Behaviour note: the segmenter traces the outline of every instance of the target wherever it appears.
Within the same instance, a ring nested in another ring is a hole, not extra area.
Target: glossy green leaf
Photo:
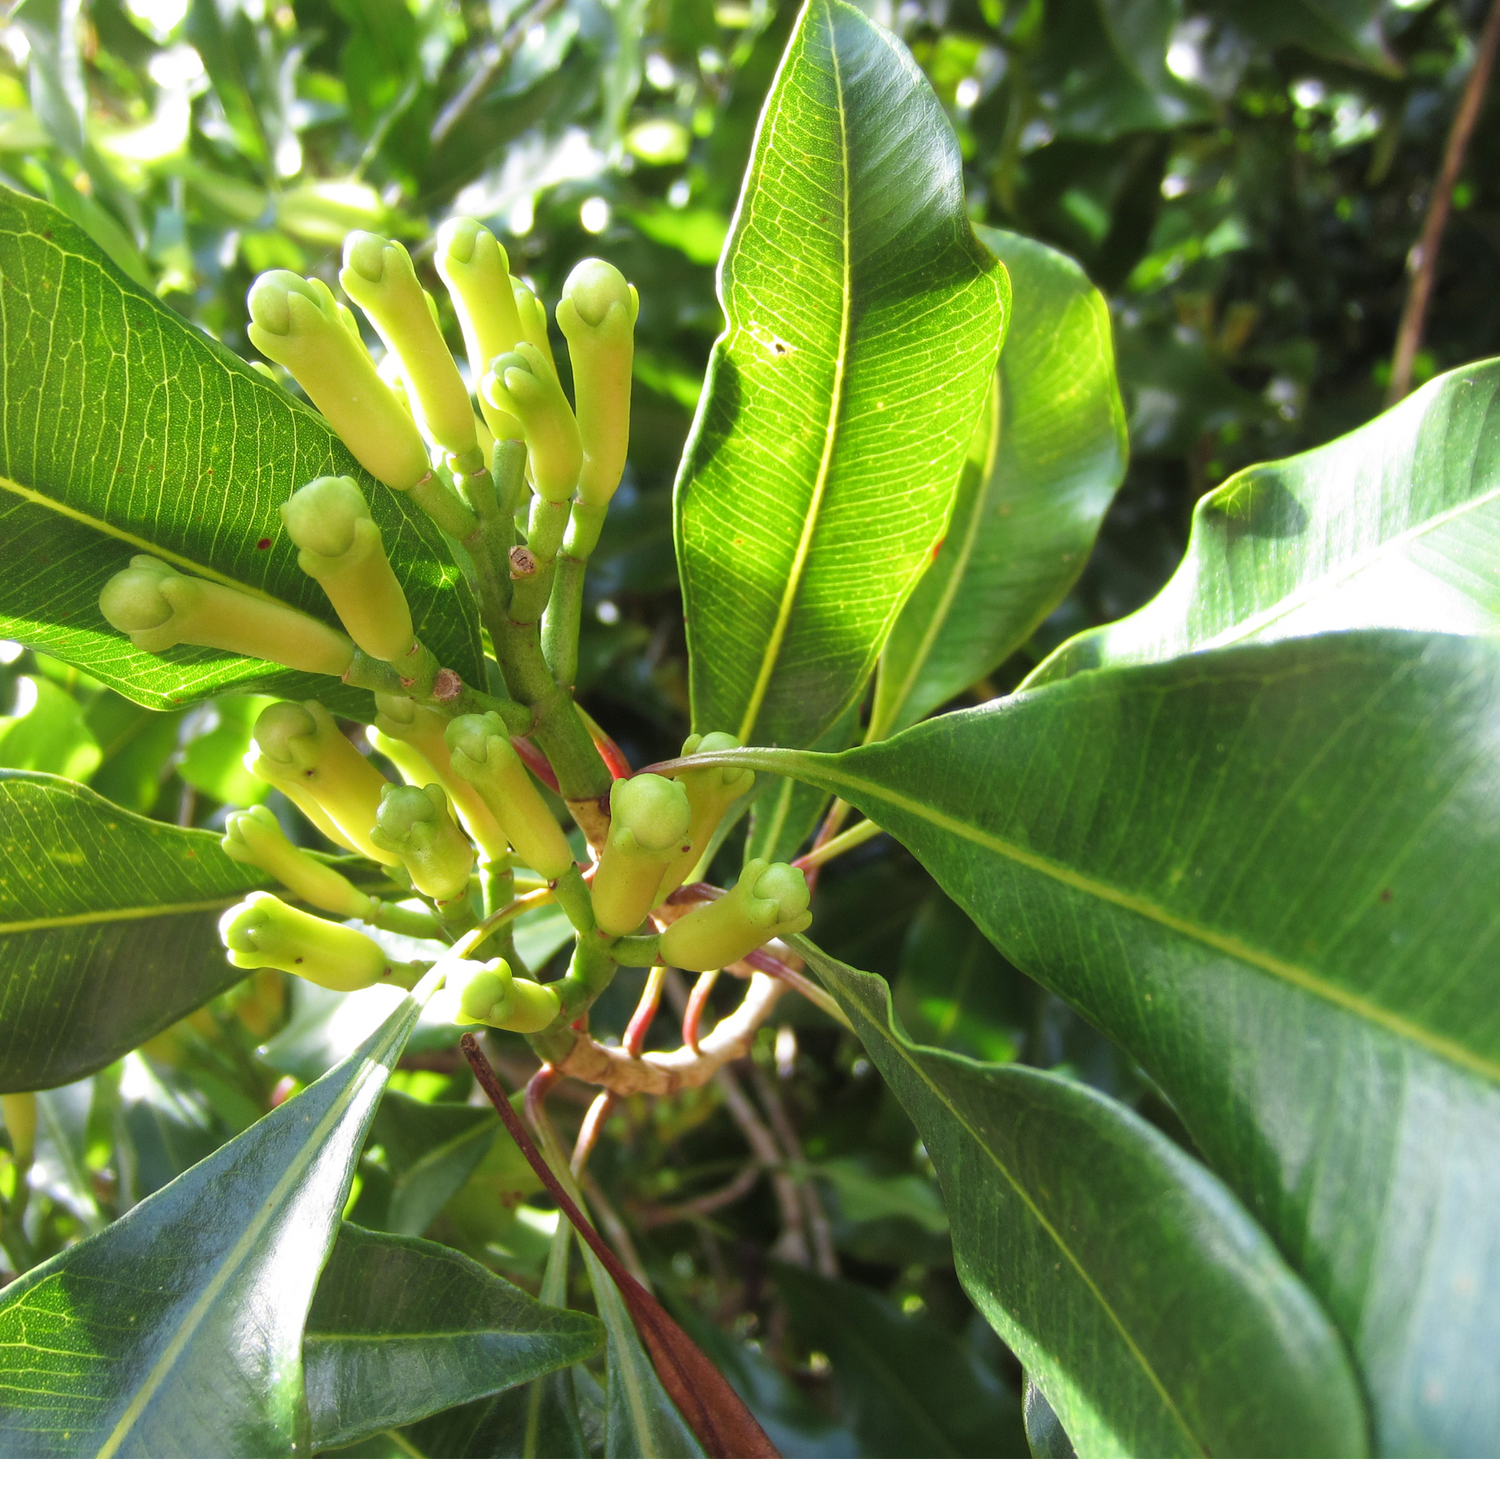
[[[1359,1456],[1366,1443],[1361,1395],[1338,1335],[1309,1292],[1286,1266],[1266,1235],[1213,1176],[1133,1114],[1103,1095],[1053,1074],[1007,1065],[984,1065],[911,1042],[897,1027],[884,981],[837,963],[802,942],[811,969],[840,1001],[876,1064],[919,1129],[950,1206],[956,1267],[968,1293],[1031,1372],[1083,1456]]]
[[[8,1457],[273,1457],[308,1452],[301,1357],[303,1325],[347,1195],[364,1132],[418,1012],[409,1001],[351,1058],[116,1222],[24,1275],[0,1293],[0,1382],[8,1394],[0,1412],[0,1455]]]
[[[946,537],[935,561],[907,601],[882,654],[869,738],[883,738],[915,722],[994,669],[1022,643],[1065,595],[1082,569],[1105,511],[1124,474],[1127,447],[1124,414],[1116,380],[1108,308],[1074,260],[1021,235],[981,228],[977,235],[1004,263],[1012,282],[1013,306],[988,415],[977,430]]]
[[[1258,0],[1249,5],[1219,0],[1215,8],[1226,14],[1236,28],[1266,47],[1291,46],[1337,62],[1371,68],[1391,75],[1402,71],[1385,46],[1378,21],[1383,0]]]
[[[836,1407],[841,1423],[853,1428],[862,1458],[996,1458],[1025,1456],[1018,1399],[974,1354],[928,1317],[906,1315],[892,1299],[847,1280],[830,1280],[778,1263],[772,1272],[798,1343],[823,1353],[831,1363]]]
[[[1046,1459],[1061,1459],[1076,1458],[1077,1454],[1060,1422],[1036,1383],[1027,1376],[1023,1382],[1023,1412],[1026,1435],[1033,1458]]]
[[[941,105],[901,44],[843,0],[808,0],[769,95],[718,280],[727,329],[713,348],[703,397],[676,485],[676,535],[688,635],[694,727],[772,743],[810,745],[856,700],[872,671],[886,635],[946,527],[967,446],[993,372],[1009,301],[1007,277],[968,229],[959,151]]]
[[[220,802],[243,808],[264,800],[270,788],[247,770],[243,760],[250,747],[253,726],[260,713],[275,700],[257,695],[238,695],[216,699],[207,711],[214,715],[213,727],[186,742],[178,773],[184,782]]]
[[[115,805],[137,813],[149,813],[155,806],[178,744],[178,732],[186,711],[159,712],[142,707],[111,691],[102,692],[90,703],[84,718],[98,744],[103,760],[89,780],[90,787]]]
[[[420,1236],[485,1157],[500,1126],[493,1110],[460,1104],[428,1104],[395,1092],[387,1095],[373,1125],[370,1139],[383,1149],[393,1178],[385,1224],[391,1234]]]
[[[119,809],[78,784],[40,773],[0,771],[0,1093],[46,1088],[83,1076],[129,1051],[234,982],[215,928],[219,914],[246,892],[266,884],[264,874],[225,856],[214,834],[161,824]]]
[[[1393,410],[1323,448],[1238,473],[1198,503],[1187,553],[1173,578],[1151,603],[1126,619],[1073,637],[1036,670],[1028,687],[1097,667],[1152,660],[1251,641],[1269,641],[1333,630],[1384,629],[1479,634],[1500,632],[1500,575],[1494,565],[1500,528],[1500,359],[1466,367],[1429,382]]]
[[[1497,767],[1500,642],[1402,632],[1351,632],[1206,653],[1129,669],[1093,672],[980,709],[932,720],[882,744],[827,758],[792,752],[737,752],[736,761],[804,776],[848,799],[906,843],[1009,959],[1075,1004],[1158,1081],[1214,1170],[1236,1190],[1322,1301],[1354,1351],[1372,1403],[1377,1448],[1389,1454],[1489,1454],[1500,1448],[1500,1289],[1487,1269],[1500,1255],[1500,1022],[1490,980],[1500,949],[1493,894],[1500,886],[1500,772]]]
[[[102,585],[136,553],[154,554],[186,572],[275,597],[333,623],[336,619],[319,587],[299,570],[277,509],[296,487],[325,472],[358,476],[411,604],[417,630],[440,659],[474,683],[483,681],[476,614],[467,583],[432,522],[361,471],[315,411],[257,373],[125,277],[69,219],[48,205],[0,186],[0,375],[4,382],[0,436],[0,522],[7,540],[0,562],[0,633],[75,664],[147,707],[168,707],[232,690],[318,698],[351,712],[368,713],[369,698],[332,681],[220,652],[180,646],[159,657],[140,652],[102,619],[97,602]]]
[[[313,1447],[339,1446],[505,1390],[596,1354],[604,1345],[604,1329],[596,1318],[542,1304],[462,1254],[429,1241],[379,1234],[348,1225],[341,1230],[308,1317],[303,1346]]]

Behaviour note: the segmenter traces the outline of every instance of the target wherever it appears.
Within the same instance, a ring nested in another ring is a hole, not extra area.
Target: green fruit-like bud
[[[370,839],[385,779],[352,745],[320,703],[311,700],[302,705],[284,702],[270,705],[257,720],[252,734],[260,753],[253,762],[254,773],[291,795],[291,786],[318,805],[328,823],[337,829],[337,841],[381,864],[389,863],[387,853]]]
[[[484,964],[468,961],[455,965],[447,984],[460,991],[460,1008],[456,1019],[459,1024],[483,1024],[521,1033],[541,1031],[555,1019],[560,1009],[560,999],[552,989],[534,982],[513,977],[508,964],[501,958]]]
[[[385,979],[399,983],[407,978],[406,966],[394,966],[377,943],[366,935],[293,908],[267,892],[254,892],[238,905],[225,912],[218,927],[231,963],[243,969],[273,968],[301,976],[325,988],[344,991],[359,990]]]
[[[616,268],[599,259],[582,261],[568,276],[555,316],[568,342],[574,377],[575,401],[584,457],[578,486],[579,498],[585,505],[606,506],[618,486],[628,450],[634,324],[638,315],[639,296]]]
[[[468,394],[443,338],[404,246],[358,230],[346,238],[340,282],[347,295],[365,311],[386,345],[401,360],[407,389],[428,431],[440,447],[464,455],[473,449],[473,416]]]
[[[511,285],[518,318],[522,331],[522,341],[532,344],[539,350],[555,376],[557,371],[549,337],[547,315],[544,304],[521,279],[511,276]]]
[[[105,584],[98,603],[108,623],[129,635],[138,649],[158,653],[178,644],[214,648],[308,672],[341,676],[353,660],[353,644],[341,633],[303,613],[278,602],[176,572],[157,558],[141,556]]]
[[[407,599],[387,559],[380,530],[371,518],[365,499],[357,484],[348,477],[322,477],[299,489],[281,508],[285,529],[299,549],[298,567],[318,581],[354,641],[367,655],[389,662],[401,662],[416,645]]]
[[[598,929],[619,937],[637,930],[655,904],[657,891],[669,863],[685,849],[691,813],[686,791],[679,783],[648,773],[615,781],[611,788],[611,826],[591,888],[595,918]]]
[[[493,234],[474,219],[459,218],[446,221],[437,232],[435,266],[449,291],[462,331],[473,380],[478,381],[496,356],[512,351],[524,337],[511,284],[507,254]],[[522,432],[517,422],[507,438],[519,438]]]
[[[320,281],[303,279],[288,271],[270,271],[258,278],[249,292],[250,340],[261,353],[285,366],[363,466],[388,486],[404,491],[418,482],[429,467],[427,452],[413,420],[380,379],[349,315]]]
[[[425,786],[437,781],[448,795],[466,831],[489,863],[508,855],[509,841],[505,830],[473,787],[453,773],[444,733],[448,720],[439,713],[408,698],[376,693],[376,721],[366,734],[372,746],[394,763],[408,785]]]
[[[473,850],[450,816],[443,787],[435,782],[425,787],[384,785],[372,841],[403,861],[417,890],[438,901],[451,901],[466,891],[474,860]]]
[[[691,971],[708,971],[726,968],[771,939],[802,931],[812,922],[805,875],[795,866],[750,860],[733,890],[673,923],[660,939],[661,963]]]
[[[554,505],[568,505],[578,482],[583,453],[577,422],[553,370],[536,346],[522,341],[513,352],[496,357],[480,384],[483,409],[504,411],[521,423],[529,450],[534,486],[540,498]]]
[[[358,890],[340,873],[328,867],[288,840],[268,807],[258,805],[246,810],[233,810],[226,814],[222,847],[233,859],[256,866],[285,886],[300,900],[346,917],[368,918],[379,904],[376,899]]]
[[[689,848],[669,865],[658,893],[658,904],[687,879],[703,856],[728,809],[751,789],[755,773],[743,768],[727,767],[710,767],[699,771],[684,769],[675,773],[675,777],[685,788],[692,811],[689,833]],[[682,756],[741,748],[739,739],[727,733],[715,732],[707,735],[690,735],[682,747]]]
[[[494,713],[456,717],[448,724],[445,736],[453,773],[474,787],[508,835],[510,842],[525,863],[549,881],[576,867],[567,840],[511,744],[502,720]]]

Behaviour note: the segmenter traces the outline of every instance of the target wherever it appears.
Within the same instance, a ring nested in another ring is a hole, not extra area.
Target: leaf
[[[49,1088],[97,1070],[191,1011],[233,982],[216,929],[218,915],[243,894],[266,883],[263,873],[230,859],[214,834],[158,823],[115,807],[82,786],[46,774],[0,770],[0,1093]]]
[[[73,696],[47,678],[27,677],[19,680],[32,686],[36,698],[27,712],[14,717],[0,718],[0,767],[47,772],[76,781],[88,781],[101,762],[100,746],[86,723],[83,708]]]
[[[499,1392],[591,1356],[603,1349],[604,1331],[597,1318],[543,1305],[460,1253],[429,1241],[378,1234],[346,1224],[341,1230],[308,1317],[303,1346],[313,1448],[342,1445]]]
[[[246,769],[243,759],[250,748],[254,723],[264,709],[276,700],[258,695],[222,697],[213,701],[211,711],[217,721],[211,728],[187,742],[177,771],[185,783],[221,802],[234,806],[247,807],[263,800],[270,789]]]
[[[753,787],[749,809],[749,825],[744,852],[744,861],[759,857],[772,862],[789,862],[816,831],[827,811],[830,799],[819,790],[790,778],[777,778],[768,786]],[[860,717],[857,704],[818,739],[812,748],[828,751],[844,750],[860,736]]]
[[[1065,1459],[1078,1457],[1071,1442],[1037,1385],[1027,1376],[1023,1382],[1023,1412],[1027,1440],[1033,1457],[1041,1459]]]
[[[499,1127],[493,1111],[460,1104],[427,1104],[393,1091],[385,1097],[371,1130],[371,1140],[383,1148],[394,1179],[386,1220],[387,1230],[398,1235],[421,1235],[488,1153]]]
[[[1269,641],[1333,630],[1384,629],[1483,635],[1500,630],[1500,580],[1493,563],[1500,531],[1500,360],[1490,360],[1435,378],[1394,409],[1332,443],[1293,458],[1251,466],[1199,501],[1186,555],[1174,576],[1151,603],[1125,619],[1074,637],[1039,666],[1026,685],[1035,686],[1100,666],[1155,660],[1254,640]]]
[[[778,1262],[771,1271],[799,1342],[824,1354],[831,1363],[838,1415],[858,1439],[861,1458],[996,1458],[1025,1456],[1018,1400],[976,1356],[930,1318],[905,1315],[890,1298],[848,1281],[815,1276]]]
[[[944,111],[903,46],[843,0],[807,0],[768,98],[718,280],[727,329],[717,342],[676,489],[676,539],[688,631],[693,727],[771,743],[811,744],[859,698],[891,626],[946,527],[967,446],[991,378],[1009,304],[1007,276],[969,231],[958,149]]]
[[[1375,70],[1396,77],[1403,71],[1386,47],[1380,29],[1379,14],[1383,7],[1381,0],[1258,0],[1252,5],[1217,5],[1234,27],[1267,48],[1291,46],[1334,61]]]
[[[722,760],[804,777],[849,800],[907,845],[1010,960],[1077,1006],[1160,1084],[1209,1164],[1250,1207],[1331,1314],[1356,1355],[1373,1406],[1376,1445],[1382,1453],[1484,1455],[1500,1448],[1500,1289],[1485,1268],[1500,1257],[1500,1041],[1491,978],[1500,951],[1492,894],[1500,887],[1500,779],[1496,767],[1500,642],[1402,632],[1349,632],[1199,654],[1127,669],[1087,672],[1044,689],[922,724],[891,741],[827,758],[800,752],[735,752]]]
[[[1105,511],[1124,474],[1127,447],[1124,415],[1116,379],[1107,304],[1073,260],[1021,235],[980,228],[980,240],[1000,258],[1012,278],[1013,310],[995,381],[999,418],[981,422],[942,549],[902,611],[882,655],[868,739],[880,739],[915,722],[1000,665],[1059,603],[1081,572]]]
[[[348,1194],[361,1139],[418,1011],[409,1001],[347,1061],[113,1224],[17,1279],[0,1296],[0,1382],[8,1391],[0,1416],[0,1455],[7,1457],[273,1457],[307,1453],[301,1357],[303,1323]]]
[[[277,598],[330,622],[336,620],[320,588],[299,570],[277,508],[295,489],[324,472],[358,477],[410,602],[417,631],[443,662],[472,682],[483,682],[476,612],[467,584],[433,523],[364,473],[318,415],[128,280],[64,214],[0,185],[0,374],[5,381],[0,447],[0,524],[7,539],[0,561],[0,634],[80,666],[135,701],[158,709],[227,692],[265,691],[301,700],[315,695],[339,711],[368,715],[370,698],[333,681],[216,651],[179,646],[159,657],[140,652],[102,619],[97,602],[102,585],[136,553],[154,554],[183,571]]]
[[[837,963],[803,940],[796,940],[813,971],[840,1001],[873,1060],[919,1129],[950,1206],[956,1266],[965,1289],[1029,1370],[1083,1456],[1357,1456],[1365,1450],[1365,1422],[1359,1390],[1335,1329],[1257,1225],[1209,1173],[1133,1114],[1103,1095],[1053,1074],[1007,1065],[985,1065],[912,1043],[898,1030],[885,981]],[[936,1368],[908,1386],[908,1398],[944,1415],[958,1404],[935,1388]],[[837,1307],[831,1285],[809,1300],[812,1307]],[[851,1347],[851,1364],[871,1358]]]

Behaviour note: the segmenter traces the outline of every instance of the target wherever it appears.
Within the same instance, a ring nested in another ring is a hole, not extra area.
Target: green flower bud
[[[348,296],[365,311],[386,345],[401,360],[407,389],[431,436],[440,447],[463,455],[473,448],[473,416],[469,396],[443,338],[404,246],[363,231],[355,231],[346,238],[340,283]]]
[[[393,762],[408,785],[425,786],[437,781],[448,795],[464,828],[489,863],[500,860],[509,853],[508,834],[473,786],[453,773],[444,733],[448,720],[438,712],[407,698],[377,693],[375,724],[366,732],[371,746]]]
[[[535,345],[523,341],[513,352],[496,357],[480,384],[483,409],[506,412],[523,426],[528,447],[535,490],[545,502],[565,506],[570,502],[578,482],[583,456],[578,424],[554,373]]]
[[[455,965],[446,985],[459,991],[460,1003],[457,1024],[483,1024],[521,1033],[540,1031],[552,1022],[560,1012],[560,999],[552,989],[534,982],[513,977],[507,962],[498,958],[482,964],[468,960]]]
[[[448,289],[461,327],[470,368],[476,382],[498,355],[512,351],[524,337],[510,279],[507,252],[490,231],[472,218],[455,218],[442,223],[437,233],[435,267]]]
[[[244,969],[273,968],[301,976],[325,988],[343,991],[358,990],[381,981],[405,982],[412,970],[407,965],[393,965],[378,944],[367,935],[292,908],[270,893],[254,892],[238,905],[225,912],[218,927],[231,964]]]
[[[416,646],[408,603],[387,559],[380,530],[371,518],[365,498],[352,478],[324,476],[299,489],[280,509],[288,533],[299,549],[298,566],[320,584],[346,629],[363,652],[381,660],[398,663]]]
[[[474,861],[473,849],[451,818],[443,788],[435,782],[425,787],[384,785],[371,840],[403,861],[417,890],[438,901],[451,901],[466,892]]]
[[[302,901],[346,917],[368,918],[379,904],[376,899],[360,891],[339,872],[328,867],[288,840],[270,809],[259,804],[247,810],[231,810],[226,816],[222,847],[233,859],[255,866],[277,880]]]
[[[338,830],[337,841],[381,864],[390,863],[386,852],[371,839],[385,779],[352,745],[320,703],[311,700],[302,705],[286,702],[272,704],[259,716],[252,734],[260,752],[253,764],[254,773],[285,791],[293,784],[319,807],[328,823]]]
[[[584,455],[578,489],[582,503],[601,507],[610,502],[622,475],[628,449],[634,327],[638,313],[639,297],[616,268],[601,260],[589,258],[576,266],[567,279],[556,311],[557,323],[567,339],[572,364],[577,415]]]
[[[617,937],[636,931],[656,903],[656,895],[668,864],[690,847],[686,842],[690,820],[688,793],[680,783],[647,773],[612,783],[610,830],[593,880],[592,893],[596,925],[603,931]]]
[[[674,922],[660,938],[661,963],[694,972],[724,969],[773,938],[803,931],[812,921],[805,875],[794,866],[755,859],[746,865],[736,886],[722,897]]]
[[[512,275],[510,279],[519,322],[522,330],[522,341],[532,344],[540,351],[555,376],[557,371],[548,333],[547,314],[543,303],[522,280]]]
[[[685,788],[692,811],[689,832],[689,848],[669,865],[657,895],[658,904],[687,879],[703,856],[729,807],[749,791],[754,781],[754,773],[746,769],[718,766],[698,771],[683,769],[674,776]],[[690,735],[682,747],[682,756],[741,748],[739,740],[728,733],[715,732],[707,735]]]
[[[567,839],[515,751],[498,714],[458,716],[448,724],[445,734],[453,773],[474,787],[506,832],[521,859],[546,879],[554,880],[575,867]]]
[[[249,292],[250,340],[261,353],[285,366],[363,466],[390,487],[403,491],[416,484],[429,469],[428,455],[415,423],[378,375],[349,312],[338,305],[321,281],[303,279],[288,271],[269,271],[257,279]]]
[[[134,646],[156,654],[179,644],[212,648],[269,661],[301,671],[341,676],[353,660],[353,646],[347,637],[320,621],[279,602],[176,572],[157,558],[140,555],[106,583],[99,598],[100,610],[111,625],[130,635]]]

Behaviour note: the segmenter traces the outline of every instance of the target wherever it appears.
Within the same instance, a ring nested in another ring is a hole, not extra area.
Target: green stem
[[[619,966],[651,968],[660,964],[659,949],[659,938],[656,934],[617,938],[611,949],[611,956]]]
[[[553,677],[560,687],[572,691],[576,681],[586,561],[565,554],[558,560],[542,629],[542,650]]]
[[[597,932],[590,892],[576,864],[558,878],[554,884],[557,901],[579,935],[593,936]]]
[[[441,923],[429,912],[418,912],[409,910],[390,902],[381,901],[364,920],[370,925],[379,929],[418,938],[435,939],[441,935]]]

